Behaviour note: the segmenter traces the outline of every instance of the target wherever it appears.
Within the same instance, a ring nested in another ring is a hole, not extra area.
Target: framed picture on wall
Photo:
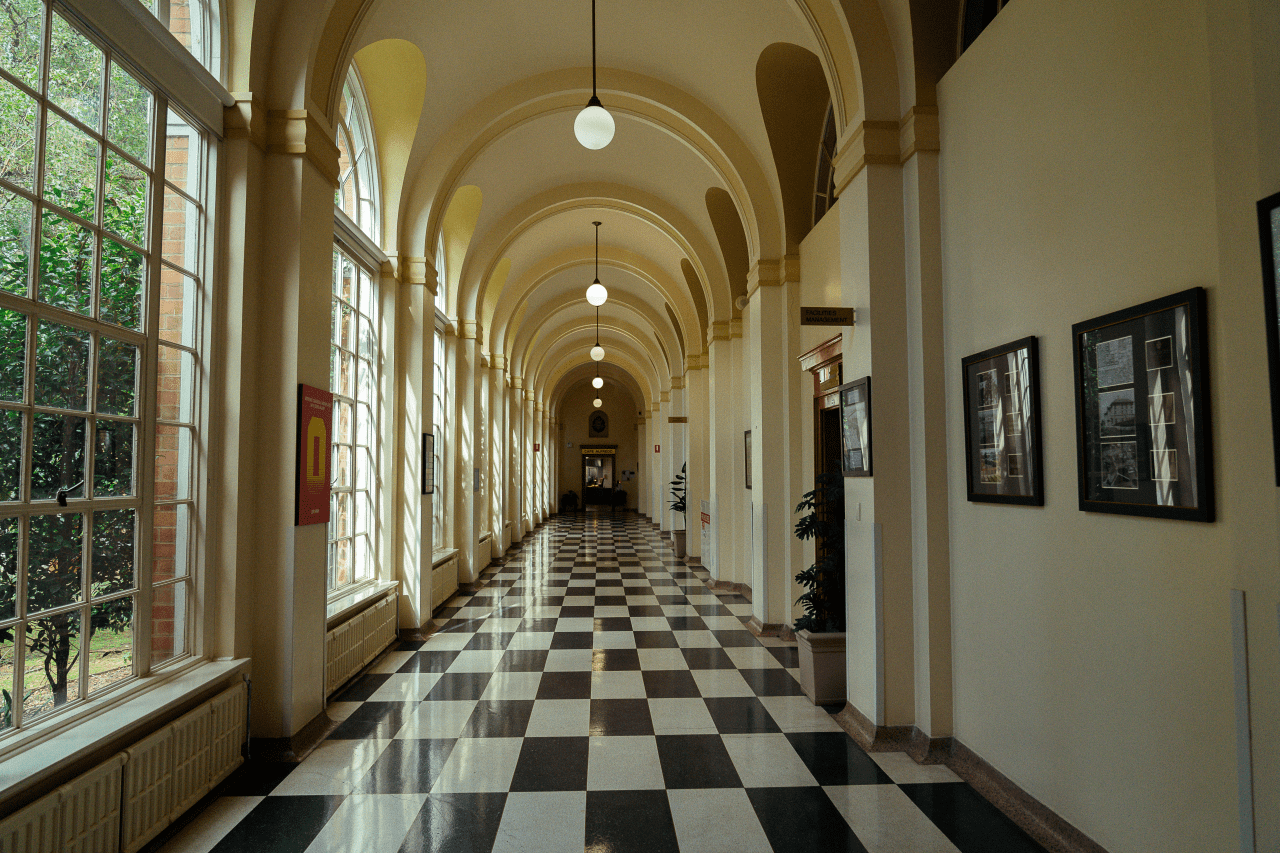
[[[963,389],[968,500],[972,501],[1042,506],[1044,502],[1041,445],[1038,346],[1036,337],[1027,337],[962,359]]]
[[[1274,462],[1276,471],[1276,484],[1280,487],[1280,302],[1277,291],[1280,286],[1280,192],[1257,202],[1262,261],[1264,306],[1270,376],[1270,401],[1273,425]]]
[[[751,430],[744,431],[744,451],[745,473],[745,489],[752,489],[752,434]]]
[[[434,463],[434,434],[424,433],[422,447],[423,458],[422,463],[422,495],[430,495],[434,493],[434,482],[435,478]]]
[[[1200,287],[1073,325],[1073,350],[1076,386],[1079,499],[1081,510],[1199,521],[1214,521],[1214,495],[1212,477],[1205,292]]]
[[[870,377],[868,376],[838,387],[841,424],[841,445],[842,470],[845,477],[872,477],[872,450]]]

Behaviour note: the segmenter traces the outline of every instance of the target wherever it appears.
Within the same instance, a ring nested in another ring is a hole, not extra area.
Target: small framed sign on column
[[[434,434],[424,433],[422,449],[423,456],[422,467],[422,495],[430,495],[434,493]]]

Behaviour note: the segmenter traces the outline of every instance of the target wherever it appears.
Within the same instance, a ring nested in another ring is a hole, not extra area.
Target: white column
[[[527,525],[529,530],[534,529],[538,523],[535,517],[535,501],[536,469],[533,451],[536,409],[533,389],[525,388],[523,445],[522,451],[524,458],[522,492],[522,512],[528,520]]]
[[[477,386],[480,354],[477,339],[478,325],[471,321],[461,321],[457,345],[456,374],[456,416],[454,429],[456,474],[452,481],[454,495],[454,546],[459,552],[459,568],[458,579],[460,584],[473,583],[482,567],[476,566],[476,541],[478,536],[474,474],[477,450],[476,443]]]
[[[491,438],[490,461],[490,505],[493,518],[494,557],[502,556],[510,546],[510,529],[506,523],[508,519],[506,497],[508,480],[506,447],[508,442],[507,421],[507,389],[505,372],[506,360],[502,354],[495,353],[491,355],[491,367],[490,434]]]
[[[422,495],[422,434],[429,431],[432,416],[433,344],[434,325],[425,319],[434,302],[435,273],[423,258],[404,258],[399,261],[403,283],[396,288],[396,318],[400,369],[396,371],[396,393],[398,420],[402,426],[396,465],[398,486],[396,535],[392,547],[395,556],[396,576],[400,581],[399,627],[416,631],[430,620],[432,605],[431,569],[432,541],[430,496]]]
[[[742,485],[734,476],[734,460],[743,437],[735,428],[734,410],[739,406],[734,389],[729,322],[713,323],[708,334],[708,484],[712,505],[714,566],[709,566],[713,579],[733,582],[736,540],[742,538],[742,531],[736,527],[734,508],[738,503]]]
[[[708,358],[706,353],[688,357],[686,368],[686,411],[688,418],[686,429],[686,440],[688,463],[687,513],[686,517],[688,554],[706,565],[701,544],[701,501],[711,501],[709,450],[710,419]]]
[[[512,542],[519,542],[526,532],[521,506],[521,498],[524,479],[523,438],[523,378],[513,374],[510,378],[511,388],[508,403],[509,414],[508,433],[508,516],[512,522]]]

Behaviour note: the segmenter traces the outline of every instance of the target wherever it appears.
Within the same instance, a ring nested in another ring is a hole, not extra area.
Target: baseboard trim
[[[780,623],[763,623],[754,614],[746,625],[747,629],[754,635],[758,637],[780,637],[784,638],[784,632],[788,627]]]
[[[709,587],[713,590],[727,591],[741,596],[749,602],[752,602],[752,590],[749,585],[742,583],[736,583],[718,580],[710,582]]]
[[[952,739],[947,766],[1051,853],[1108,853],[1104,848],[1031,795],[958,740]]]
[[[323,711],[291,737],[271,738],[250,738],[250,748],[252,757],[258,761],[296,763],[304,759],[338,724]]]

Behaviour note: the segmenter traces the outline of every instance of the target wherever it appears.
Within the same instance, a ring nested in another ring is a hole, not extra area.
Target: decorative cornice
[[[266,149],[269,154],[297,155],[304,156],[337,188],[340,177],[338,148],[328,128],[316,114],[308,110],[271,110],[267,111]]]
[[[457,338],[457,326],[452,322],[448,322],[443,326],[443,331],[446,338]]]
[[[228,140],[245,139],[264,152],[267,148],[266,111],[262,103],[250,93],[236,93],[232,96],[236,99],[235,105],[224,107],[223,116],[224,138]]]
[[[836,196],[842,195],[852,180],[868,165],[900,165],[899,132],[899,122],[887,121],[867,121],[856,127],[844,146],[840,148],[833,160]]]
[[[938,107],[917,105],[909,110],[901,119],[899,134],[900,162],[905,163],[918,152],[925,151],[936,152],[940,150],[940,131]]]

